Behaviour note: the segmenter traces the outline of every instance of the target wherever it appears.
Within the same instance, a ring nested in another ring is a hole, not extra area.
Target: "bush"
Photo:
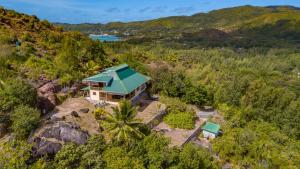
[[[59,93],[57,93],[56,96],[58,98],[58,102],[61,103],[63,103],[69,96],[69,94]]]
[[[113,147],[109,149],[108,149],[103,153],[103,157],[106,163],[106,165],[107,169],[141,169],[145,168],[142,161],[136,158],[129,156],[129,155],[126,151],[126,150],[120,147]]]
[[[192,86],[188,88],[187,89],[184,96],[183,97],[186,102],[191,104],[195,104],[196,106],[201,107],[208,103],[208,93],[206,89],[202,86]]]
[[[54,163],[55,168],[60,169],[69,169],[76,168],[79,166],[79,162],[83,154],[82,150],[79,149],[78,146],[72,143],[71,144],[67,144],[63,146],[61,150],[55,155],[55,160],[54,158],[55,163],[55,165]]]
[[[216,168],[218,167],[214,164],[213,159],[208,158],[210,155],[208,151],[204,149],[199,148],[192,144],[188,144],[184,146],[182,150],[179,154],[179,159],[178,168],[186,169],[195,168],[195,169],[199,168],[211,169]]]
[[[160,99],[160,101],[164,103],[165,105],[166,103],[167,109],[168,112],[177,111],[177,110],[183,112],[187,110],[188,108],[186,104],[187,103],[182,102],[179,98],[175,98],[163,96]]]
[[[40,112],[36,109],[23,105],[19,105],[14,111],[12,115],[12,128],[14,133],[16,134],[17,138],[23,138],[27,137],[32,130],[36,127],[40,119]]]
[[[195,119],[195,115],[193,113],[189,112],[182,112],[176,111],[174,112],[170,112],[164,119],[165,122],[173,128],[189,129],[193,129],[194,127]]]
[[[103,109],[101,108],[96,109],[93,113],[95,118],[95,119],[99,120],[103,120],[101,119],[105,118],[105,116],[109,113],[107,112]]]
[[[4,111],[5,112],[13,110],[14,107],[21,104],[25,104],[27,105],[34,106],[36,103],[37,97],[35,89],[31,86],[23,81],[18,79],[10,79],[6,81],[5,82],[2,89],[0,87],[0,111]]]
[[[0,143],[0,150],[1,148],[0,155],[0,165],[2,169],[23,168],[28,168],[27,164],[25,163],[29,160],[30,156],[30,152],[32,148],[29,144],[26,143],[26,141],[17,141],[13,140],[15,141],[10,141],[6,143]]]

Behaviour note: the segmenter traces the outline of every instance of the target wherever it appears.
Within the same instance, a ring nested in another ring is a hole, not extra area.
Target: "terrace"
[[[194,129],[190,130],[183,129],[179,129],[177,128],[173,129],[169,126],[166,123],[162,122],[153,128],[154,131],[162,133],[162,134],[168,138],[170,138],[171,143],[170,146],[171,147],[177,146],[180,147],[187,143],[187,142],[191,141],[191,139],[198,135],[198,134],[201,130],[201,128],[202,124],[206,121],[204,121],[200,119],[196,120]]]

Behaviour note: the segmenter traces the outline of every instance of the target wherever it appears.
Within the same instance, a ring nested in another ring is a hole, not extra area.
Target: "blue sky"
[[[42,19],[46,19],[52,22],[79,23],[104,23],[118,21],[126,22],[152,19],[160,17],[179,15],[189,15],[200,12],[207,12],[216,9],[245,5],[265,6],[274,5],[290,5],[300,7],[300,0],[0,0],[0,6],[28,14],[33,14]]]

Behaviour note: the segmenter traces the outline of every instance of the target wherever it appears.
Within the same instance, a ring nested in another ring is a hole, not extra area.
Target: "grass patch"
[[[165,115],[164,122],[166,123],[173,128],[188,129],[192,129],[194,128],[195,120],[195,115],[193,113],[187,112],[170,112],[166,117]]]

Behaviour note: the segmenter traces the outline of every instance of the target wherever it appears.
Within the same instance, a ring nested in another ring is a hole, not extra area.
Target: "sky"
[[[162,17],[184,15],[191,15],[195,13],[204,12],[222,8],[240,6],[244,5],[265,6],[288,5],[300,7],[300,0],[0,0],[0,6],[20,12],[32,15],[35,15],[42,19],[46,19],[51,22],[74,23],[103,23],[120,21],[125,22],[147,20]]]

